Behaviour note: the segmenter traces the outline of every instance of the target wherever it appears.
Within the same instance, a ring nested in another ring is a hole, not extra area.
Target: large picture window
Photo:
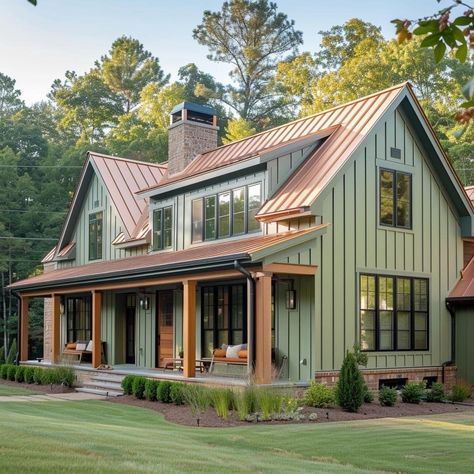
[[[412,175],[407,173],[392,170],[382,169],[380,172],[379,194],[380,198],[379,204],[380,220],[381,225],[410,229],[412,226]]]
[[[247,335],[246,294],[245,285],[240,284],[236,285],[227,285],[204,287],[202,289],[202,357],[211,357],[213,349],[220,347],[224,344],[230,345],[246,343]]]
[[[428,323],[429,319],[428,304],[428,279],[373,275],[360,275],[360,327],[361,349],[365,351],[395,351],[428,350]]]
[[[172,247],[173,225],[173,221],[172,206],[153,210],[153,250],[160,250],[170,248]]]
[[[90,296],[84,296],[82,297],[71,297],[67,298],[67,341],[71,343],[79,341],[90,341],[92,338],[92,323],[91,300]]]
[[[103,212],[96,212],[89,214],[89,260],[93,260],[102,259],[102,255],[103,241],[102,237],[103,231]]]
[[[219,238],[223,238],[253,232],[260,230],[260,224],[255,217],[261,205],[262,200],[261,183],[237,188],[214,195],[204,197],[192,201],[192,243]]]

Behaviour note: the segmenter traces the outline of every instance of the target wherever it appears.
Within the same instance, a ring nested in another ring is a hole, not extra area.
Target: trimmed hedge
[[[24,376],[24,382],[28,384],[33,384],[34,382],[34,367],[25,367]]]
[[[0,366],[0,375],[2,379],[13,381],[20,383],[26,383],[30,384],[34,383],[38,384],[63,385],[69,387],[74,386],[75,374],[71,368],[67,367],[44,368],[38,367],[20,366],[9,364],[4,364]]]
[[[184,392],[185,388],[185,384],[181,383],[177,382],[179,383],[172,383],[172,385],[170,389],[170,397],[172,402],[176,405],[182,405],[185,403]]]
[[[15,381],[16,374],[17,370],[17,366],[13,365],[9,365],[7,375],[7,379],[11,381]]]
[[[157,400],[162,402],[165,403],[170,403],[171,401],[171,396],[170,391],[171,393],[172,382],[168,381],[161,381],[157,389],[156,396]]]
[[[23,366],[18,366],[16,370],[15,379],[16,382],[20,383],[24,382],[24,377],[25,369],[27,369]]]
[[[138,399],[143,399],[144,397],[145,385],[147,379],[146,378],[141,376],[138,376],[134,378],[132,385],[132,391],[134,396]]]
[[[145,386],[144,395],[147,401],[156,401],[157,399],[157,390],[159,386],[160,382],[157,380],[150,379],[146,379]]]
[[[137,376],[132,375],[128,375],[123,378],[123,379],[121,383],[121,386],[124,392],[124,394],[128,395],[132,395],[133,393],[133,382],[136,377]]]

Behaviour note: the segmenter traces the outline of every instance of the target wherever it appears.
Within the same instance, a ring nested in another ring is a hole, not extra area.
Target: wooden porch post
[[[51,362],[55,363],[59,362],[60,358],[60,296],[56,294],[52,294],[52,319],[51,330],[52,334],[51,347],[52,354],[51,355]]]
[[[257,384],[270,384],[272,380],[272,362],[271,358],[272,342],[271,308],[272,286],[272,273],[258,273],[256,281],[256,320],[255,325],[256,329],[255,340],[256,351],[255,374]]]
[[[21,343],[19,359],[21,361],[28,361],[28,337],[29,315],[29,298],[25,296],[21,296],[21,309],[20,332],[20,337]]]
[[[184,354],[183,361],[183,375],[186,377],[195,377],[196,353],[196,280],[185,280],[183,283],[183,350]]]
[[[97,291],[92,291],[92,367],[96,368],[102,363],[101,332],[101,317],[102,297],[102,293]]]

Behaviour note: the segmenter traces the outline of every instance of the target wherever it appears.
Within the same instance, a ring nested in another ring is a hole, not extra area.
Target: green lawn
[[[0,383],[0,396],[19,396],[30,395],[41,394],[42,392],[35,391],[25,388],[12,386]]]
[[[264,425],[222,429],[196,428],[183,427],[165,422],[160,414],[144,409],[98,401],[78,402],[5,402],[0,404],[0,464],[2,473],[11,472],[184,472],[375,472],[379,471],[402,472],[471,472],[474,465],[474,413],[461,413],[420,418],[391,419],[344,423],[273,426]]]

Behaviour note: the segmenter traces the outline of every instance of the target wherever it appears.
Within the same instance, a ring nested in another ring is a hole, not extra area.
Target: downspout
[[[17,327],[17,350],[16,359],[15,361],[16,365],[19,365],[19,361],[21,344],[21,322],[22,306],[22,302],[20,297],[18,293],[14,291],[11,291],[11,294],[15,296],[17,298],[18,302],[18,306]],[[6,361],[7,354],[5,354],[5,359]]]
[[[247,299],[248,321],[248,357],[249,363],[248,368],[249,376],[251,375],[255,366],[255,349],[256,351],[255,336],[255,281],[250,272],[240,265],[236,259],[234,262],[234,268],[247,278]]]
[[[446,366],[454,365],[456,357],[456,340],[455,333],[456,329],[455,314],[455,307],[450,301],[446,301],[446,307],[451,316],[451,360],[442,363],[442,383],[445,384],[445,370]]]

